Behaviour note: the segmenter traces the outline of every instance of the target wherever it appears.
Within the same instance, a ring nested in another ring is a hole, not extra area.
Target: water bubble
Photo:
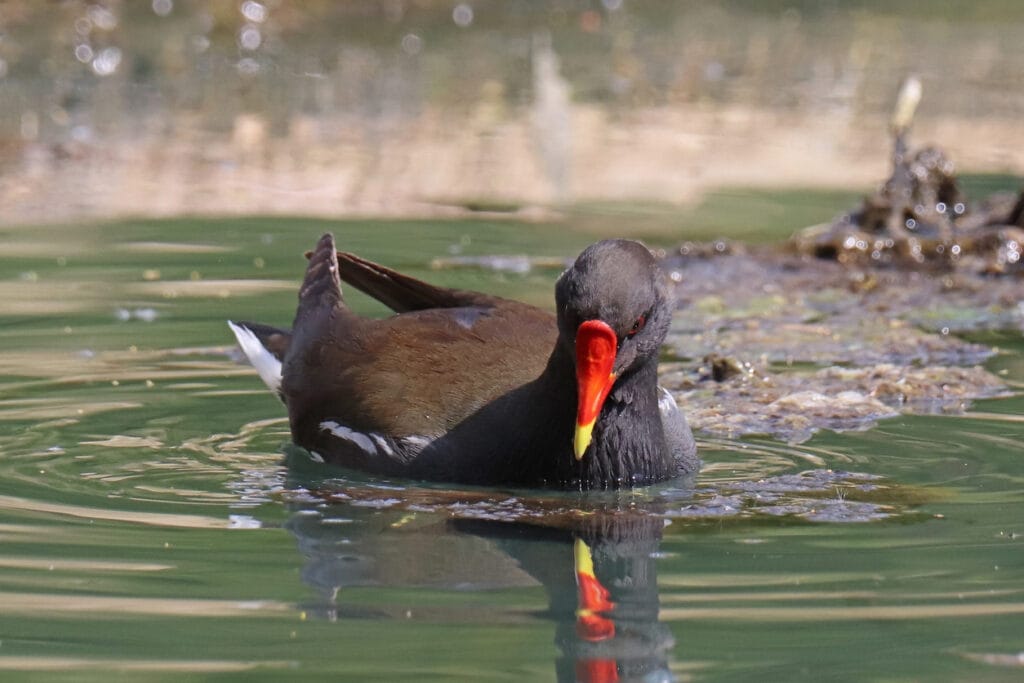
[[[117,17],[112,11],[101,5],[90,5],[87,11],[88,18],[94,25],[102,30],[109,31],[115,28],[118,23]]]
[[[615,11],[621,8],[623,4],[623,0],[602,0],[602,5],[609,11]]]
[[[76,46],[74,52],[76,59],[83,63],[87,63],[91,62],[94,56],[94,51],[90,45],[84,43]]]
[[[473,22],[474,16],[473,10],[468,4],[462,3],[454,8],[452,15],[453,20],[456,25],[463,28],[467,27]]]
[[[421,38],[415,34],[409,33],[404,36],[401,40],[401,47],[404,52],[409,55],[416,55],[421,51],[423,42]]]
[[[851,249],[855,246],[856,242],[856,238],[852,236],[849,236],[844,239],[843,246],[846,249]]]
[[[173,9],[173,0],[152,0],[151,6],[155,14],[162,17],[168,16]]]
[[[950,247],[951,254],[955,256],[959,256],[961,252],[961,246],[957,244],[955,244]]]
[[[956,203],[953,208],[954,212],[959,215],[963,214],[966,208],[963,203]]]
[[[241,6],[240,10],[243,16],[249,21],[257,23],[261,23],[265,21],[267,17],[267,8],[262,4],[253,0],[246,0]]]
[[[262,35],[258,27],[249,24],[242,27],[239,32],[238,39],[239,46],[244,49],[252,51],[258,49],[262,42]]]
[[[916,220],[912,218],[908,218],[905,222],[906,228],[912,230],[916,228],[917,224]]]
[[[935,207],[936,212],[941,213],[945,213],[947,209],[947,205],[943,202],[938,202]]]
[[[116,47],[107,47],[100,51],[92,62],[92,69],[97,75],[104,76],[113,74],[118,68],[122,59],[122,51]]]
[[[206,51],[210,46],[210,39],[206,36],[202,35],[198,35],[192,38],[192,45],[196,52],[201,53]]]
[[[84,17],[76,20],[74,25],[76,33],[83,36],[88,35],[92,31],[93,25],[89,19]]]

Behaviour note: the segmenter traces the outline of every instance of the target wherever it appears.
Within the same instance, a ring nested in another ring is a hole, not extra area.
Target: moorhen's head
[[[666,279],[649,250],[637,241],[617,239],[599,242],[587,248],[557,282],[555,292],[560,342],[575,360],[578,395],[577,421],[574,448],[576,458],[581,459],[590,442],[592,430],[606,398],[613,386],[639,367],[655,359],[669,329],[672,308],[670,291]]]

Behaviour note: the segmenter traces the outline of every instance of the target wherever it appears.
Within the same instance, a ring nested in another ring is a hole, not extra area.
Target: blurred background
[[[965,172],[1024,174],[1024,4],[1011,0],[812,1],[528,0],[384,0],[379,2],[312,0],[6,0],[0,3],[0,209],[6,223],[188,214],[284,214],[322,216],[432,216],[484,210],[544,215],[554,208],[645,202],[684,207],[720,187],[868,189],[886,177],[889,161],[888,121],[900,82],[911,73],[922,79],[925,93],[915,121],[914,142],[938,142]]]

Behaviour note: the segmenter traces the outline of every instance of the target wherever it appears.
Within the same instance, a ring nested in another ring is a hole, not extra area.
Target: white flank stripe
[[[335,437],[342,439],[354,444],[369,455],[377,455],[377,449],[371,439],[365,434],[353,430],[334,421],[326,421],[319,424],[320,428],[331,433]]]
[[[371,433],[370,436],[374,441],[380,450],[390,457],[394,455],[393,450],[388,443],[386,438],[376,433]]]

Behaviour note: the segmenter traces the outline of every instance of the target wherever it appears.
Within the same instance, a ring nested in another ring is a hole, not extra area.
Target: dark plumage
[[[294,441],[327,461],[379,473],[464,483],[580,488],[613,488],[648,484],[695,471],[699,463],[690,429],[670,395],[657,387],[657,353],[669,327],[672,305],[663,275],[648,250],[635,241],[607,240],[588,247],[556,284],[557,317],[523,303],[479,293],[436,287],[349,254],[336,252],[332,235],[325,235],[310,256],[292,332],[250,323],[231,324],[242,347],[264,379],[286,402]],[[390,306],[398,314],[381,320],[356,316],[343,301],[341,280]],[[597,406],[588,413],[581,403]]]

